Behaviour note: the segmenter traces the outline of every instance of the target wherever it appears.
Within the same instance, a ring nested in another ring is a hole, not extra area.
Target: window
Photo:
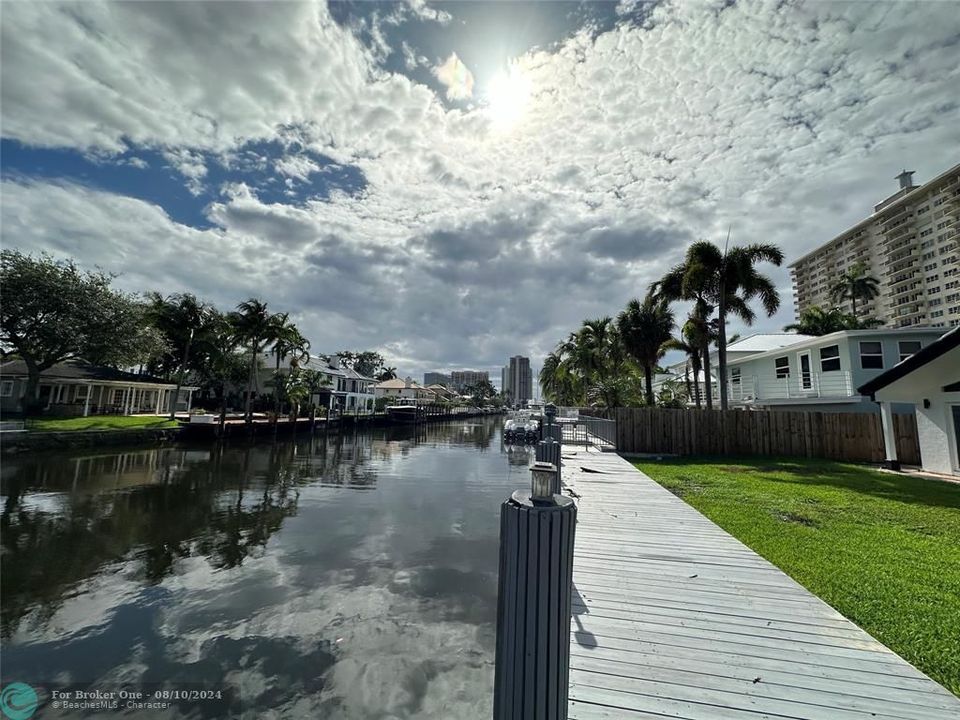
[[[730,380],[732,384],[740,385],[741,380],[741,368],[731,368],[730,373]]]
[[[89,392],[89,386],[85,385],[77,385],[75,391],[75,401],[85,401]]]
[[[12,397],[13,391],[13,380],[5,380],[0,383],[0,397]]]
[[[775,358],[775,367],[776,377],[779,379],[789,378],[790,374],[789,357],[783,356],[785,357]]]
[[[899,355],[899,361],[902,361],[919,351],[921,347],[921,342],[917,341],[901,341],[898,343]]]
[[[861,368],[866,369],[883,369],[883,364],[882,343],[878,341],[862,341],[859,343]]]
[[[820,352],[821,372],[839,371],[841,368],[838,345],[834,345],[821,348]]]

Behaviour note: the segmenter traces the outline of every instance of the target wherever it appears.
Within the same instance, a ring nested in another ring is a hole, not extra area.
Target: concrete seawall
[[[182,428],[151,429],[135,428],[119,430],[99,430],[56,432],[6,432],[0,435],[0,454],[5,456],[24,452],[133,444],[161,444],[175,441],[181,437]]]

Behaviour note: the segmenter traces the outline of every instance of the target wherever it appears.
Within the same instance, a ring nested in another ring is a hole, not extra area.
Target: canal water
[[[489,717],[491,708],[495,627],[499,504],[515,489],[529,483],[528,450],[504,448],[499,417],[415,428],[389,428],[251,445],[199,446],[33,454],[4,460],[2,468],[2,683],[24,682],[38,689],[42,706],[35,717],[110,717],[95,710],[54,711],[43,703],[52,688],[72,686],[105,691],[201,689],[224,691],[219,700],[178,702],[163,708],[125,710],[122,717],[200,717],[373,719]]]

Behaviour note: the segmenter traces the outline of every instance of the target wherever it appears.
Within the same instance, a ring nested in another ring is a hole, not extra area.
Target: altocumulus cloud
[[[182,178],[182,198],[162,201],[99,188],[95,177],[3,175],[3,245],[73,255],[84,263],[123,273],[120,282],[129,289],[192,290],[226,307],[254,293],[293,313],[318,349],[383,348],[404,373],[446,366],[496,367],[517,351],[538,358],[585,317],[613,313],[674,262],[693,238],[721,239],[731,226],[733,241],[775,241],[793,258],[859,219],[892,188],[890,177],[906,164],[926,178],[954,162],[943,150],[960,146],[958,107],[960,20],[951,4],[787,3],[663,3],[637,20],[628,13],[601,32],[594,24],[512,59],[530,86],[529,104],[509,130],[494,127],[477,86],[466,106],[425,68],[449,65],[457,47],[427,61],[413,27],[443,34],[457,25],[457,4],[438,9],[421,1],[357,25],[336,21],[321,3],[94,3],[12,3],[4,7],[2,30],[2,130],[7,141],[129,164],[131,154],[162,158]],[[256,179],[217,186],[217,163],[236,168],[241,157],[258,168]],[[201,202],[203,228],[175,221],[173,202]],[[330,171],[318,158],[364,180],[346,189],[323,184]],[[788,275],[774,272],[786,300],[782,313],[759,327],[778,327],[790,318]],[[383,61],[393,51],[402,61],[391,69]],[[509,28],[509,9],[497,8]]]

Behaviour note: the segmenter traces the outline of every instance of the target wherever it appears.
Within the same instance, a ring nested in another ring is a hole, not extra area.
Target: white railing
[[[817,372],[804,373],[799,376],[795,373],[783,378],[763,378],[755,376],[744,376],[738,381],[728,382],[728,398],[732,403],[751,402],[760,400],[793,398],[850,397],[855,394],[851,375],[847,370],[823,373]],[[719,399],[719,388],[715,383],[712,388],[713,399]]]

